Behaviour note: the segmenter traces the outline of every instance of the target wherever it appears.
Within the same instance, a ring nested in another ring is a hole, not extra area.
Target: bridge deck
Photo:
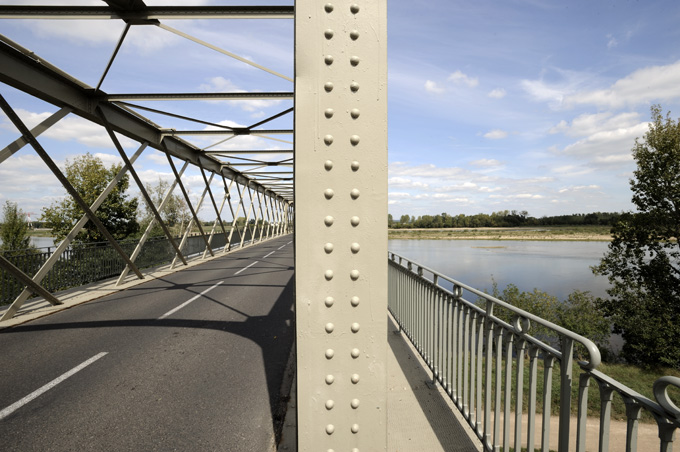
[[[294,338],[293,321],[293,249],[290,235],[245,249],[90,302],[75,309],[68,309],[29,323],[0,331],[0,418],[0,433],[4,450],[210,450],[259,451],[272,450],[285,405],[281,396],[282,382]],[[41,388],[45,391],[30,401],[23,398]]]
[[[104,356],[0,420],[0,430],[6,450],[209,450],[256,451],[273,450],[288,388],[284,375],[293,339],[293,248],[288,235],[175,273],[156,273],[157,279],[140,284],[134,282],[126,290],[101,297],[82,306],[0,331],[0,379],[0,411],[94,356],[106,351]],[[425,384],[429,377],[418,355],[390,320],[388,330],[388,427],[390,451],[458,451],[481,450],[480,444],[470,439],[471,431],[438,386],[434,389]],[[281,450],[295,450],[294,410],[289,409]],[[105,294],[111,289],[89,287],[67,297],[74,303]],[[178,311],[167,314],[203,292],[201,296]],[[14,319],[24,322],[30,314]]]

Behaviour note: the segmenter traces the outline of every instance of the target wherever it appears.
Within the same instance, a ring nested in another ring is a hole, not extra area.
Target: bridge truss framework
[[[0,320],[11,318],[33,292],[55,305],[62,302],[39,284],[86,223],[93,222],[127,264],[117,283],[131,277],[144,278],[134,262],[156,221],[176,251],[173,266],[187,263],[182,251],[186,236],[175,241],[159,213],[173,192],[179,189],[204,240],[204,257],[215,252],[210,244],[217,233],[225,236],[227,253],[234,233],[241,237],[239,247],[244,245],[245,234],[235,224],[240,215],[245,216],[245,229],[254,218],[253,242],[288,232],[296,221],[296,289],[298,450],[372,451],[386,450],[386,356],[387,244],[386,1],[297,1],[294,6],[148,6],[141,0],[104,0],[101,6],[0,5],[0,20],[60,20],[64,27],[78,20],[116,21],[123,27],[94,88],[1,33],[0,37],[0,107],[20,136],[0,150],[0,166],[27,145],[32,148],[84,213],[49,261],[33,276],[26,275],[0,255],[0,265],[27,287]],[[266,90],[210,89],[199,92],[145,92],[104,92],[102,86],[125,86],[125,77],[116,82],[115,67],[132,29],[153,26],[251,70],[256,68],[283,83],[284,89]],[[40,136],[67,118],[79,117],[104,129],[124,165],[92,206],[84,202],[57,164]],[[295,77],[288,76],[183,30],[182,21],[205,20],[293,20],[295,37]],[[94,213],[124,175],[129,174],[154,217],[135,251],[127,256]],[[277,105],[294,102],[276,113],[245,127],[207,113],[187,115],[179,105],[188,102],[268,102]],[[160,204],[154,205],[141,178],[139,158],[147,148],[162,152],[172,173],[172,181]],[[56,111],[31,129],[3,93],[5,85],[54,106]],[[193,204],[187,189],[187,168],[193,169],[203,180],[202,196]],[[204,203],[211,206],[216,218],[210,232],[203,229],[197,215]],[[244,137],[260,137],[273,144],[268,148],[230,146]],[[184,128],[163,126],[167,123],[190,124]],[[131,141],[136,147],[135,152],[125,152]]]

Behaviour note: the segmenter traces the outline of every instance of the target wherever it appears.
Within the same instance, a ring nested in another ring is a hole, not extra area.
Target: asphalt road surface
[[[269,451],[275,449],[275,438],[285,411],[285,396],[281,395],[282,381],[294,337],[293,245],[291,235],[269,241],[32,322],[0,331],[0,451]]]

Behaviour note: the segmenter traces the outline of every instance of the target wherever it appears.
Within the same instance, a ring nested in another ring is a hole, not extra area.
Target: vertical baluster
[[[490,418],[492,394],[492,376],[494,340],[494,327],[491,318],[493,314],[493,303],[487,300],[486,305],[486,315],[484,324],[486,332],[486,359],[485,382],[484,418],[484,423],[483,442],[486,449],[491,448],[492,442]]]
[[[500,435],[500,431],[501,421],[500,417],[501,401],[502,367],[502,359],[503,337],[506,331],[501,327],[497,325],[498,332],[496,336],[496,356],[495,361],[496,365],[495,374],[495,385],[494,430],[494,451],[498,452],[501,440]]]
[[[463,311],[463,329],[462,327],[463,335],[463,367],[462,376],[463,392],[462,396],[463,402],[463,413],[466,419],[469,421],[469,384],[469,366],[468,366],[470,346],[470,314],[468,306],[463,306],[462,313]]]
[[[451,326],[452,324],[451,333],[451,362],[450,385],[450,395],[452,396],[452,400],[458,405],[458,378],[457,376],[458,368],[457,364],[458,360],[458,320],[459,302],[455,295],[451,300]]]
[[[452,359],[451,340],[452,324],[451,319],[452,305],[452,301],[448,294],[443,295],[444,303],[444,323],[446,332],[444,338],[444,348],[443,350],[444,360],[443,364],[444,368],[444,381],[443,385],[450,397],[452,395],[451,386],[451,357]]]
[[[672,452],[672,447],[674,432],[676,428],[673,423],[670,422],[666,419],[660,418],[656,418],[657,422],[659,431],[659,437],[661,441],[660,446],[660,452]]]
[[[527,452],[534,452],[535,448],[535,425],[536,411],[537,389],[537,358],[539,349],[535,346],[530,346],[529,351],[530,364],[529,375],[528,414],[527,439]]]
[[[512,380],[512,363],[513,359],[512,357],[514,345],[514,334],[509,333],[505,352],[505,373],[504,402],[504,438],[503,440],[504,452],[509,452],[510,444],[510,416],[512,392],[511,384]]]
[[[551,404],[552,390],[552,381],[553,369],[555,361],[555,357],[549,354],[544,357],[544,378],[543,401],[542,432],[541,450],[544,452],[549,452],[550,432],[550,419],[552,403]]]
[[[577,418],[577,431],[576,442],[577,452],[585,452],[586,448],[586,431],[588,402],[588,391],[590,380],[590,375],[584,371],[579,377],[578,411]]]
[[[627,424],[626,441],[626,452],[633,452],[637,451],[637,442],[638,426],[641,415],[642,406],[634,400],[624,396],[624,400],[626,407]]]
[[[477,315],[476,311],[469,309],[468,314],[471,318],[468,332],[469,340],[470,381],[469,386],[469,413],[470,411],[469,422],[474,430],[477,417],[475,400],[476,396],[476,355],[475,357],[477,341],[476,333]]]
[[[599,451],[609,451],[610,422],[611,418],[611,409],[614,391],[610,385],[606,383],[598,381],[601,405],[600,410],[600,420],[599,443]]]
[[[522,337],[518,337],[516,352],[516,396],[515,419],[514,443],[516,452],[521,450],[522,424],[524,371],[524,356],[526,345],[526,341]]]
[[[480,314],[478,314],[479,321],[478,322],[478,328],[476,333],[477,339],[476,362],[477,363],[476,382],[476,410],[477,416],[475,429],[477,433],[478,437],[482,438],[483,429],[482,424],[483,415],[482,410],[482,398],[483,394],[482,389],[483,359],[484,336],[485,326],[484,317]]]
[[[434,359],[433,380],[439,380],[441,384],[440,378],[441,360],[440,353],[441,349],[440,345],[441,327],[441,318],[440,293],[437,287],[437,282],[438,278],[435,274],[433,285],[434,285],[435,299],[435,320],[436,328],[434,336],[434,352],[433,350]]]
[[[464,317],[463,310],[463,305],[458,298],[457,314],[456,319],[457,326],[456,337],[456,378],[457,404],[458,408],[462,410],[463,406],[463,394],[462,390],[463,370],[463,321]]]
[[[572,378],[573,356],[574,343],[573,339],[563,336],[562,339],[562,358],[560,364],[560,406],[559,425],[558,448],[558,452],[568,452],[569,448],[571,402]]]

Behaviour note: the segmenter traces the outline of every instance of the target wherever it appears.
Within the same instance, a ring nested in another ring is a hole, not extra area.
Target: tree
[[[393,217],[392,214],[388,214],[388,227],[392,227],[394,223]]]
[[[164,206],[159,212],[167,227],[176,234],[181,235],[183,227],[187,224],[191,216],[189,209],[183,196],[173,192],[169,197]],[[159,178],[157,184],[153,185],[147,184],[146,189],[152,201],[158,209],[171,183]],[[140,222],[144,230],[153,218],[153,213],[144,202],[144,215]],[[161,236],[165,234],[160,226],[157,222],[151,232],[151,236]]]
[[[638,166],[630,183],[637,212],[624,214],[612,229],[613,239],[606,254],[598,266],[593,268],[594,273],[607,276],[612,286],[608,291],[610,298],[600,303],[606,314],[613,320],[615,332],[621,333],[625,342],[621,353],[629,362],[649,366],[663,365],[680,368],[680,248],[677,241],[680,236],[680,123],[672,120],[669,113],[664,120],[660,106],[652,106],[652,121],[643,141],[636,139],[632,154]]]
[[[35,248],[30,243],[30,237],[28,234],[29,228],[23,211],[19,209],[16,203],[6,201],[3,210],[3,222],[0,226],[0,238],[2,242],[0,245],[0,251],[19,251],[23,253],[27,250]]]
[[[116,165],[106,168],[101,159],[88,153],[71,160],[67,160],[64,172],[67,178],[88,206],[92,204],[121,169],[121,165]],[[126,192],[129,186],[129,177],[125,175],[101,205],[95,214],[117,241],[123,239],[137,232],[139,228],[136,218],[138,203],[136,198],[130,199]],[[42,219],[51,230],[57,241],[63,240],[84,213],[71,197],[67,196],[61,201],[53,203],[49,208],[43,208]],[[76,241],[84,243],[104,241],[105,238],[92,222],[88,221],[85,226],[76,237]]]

